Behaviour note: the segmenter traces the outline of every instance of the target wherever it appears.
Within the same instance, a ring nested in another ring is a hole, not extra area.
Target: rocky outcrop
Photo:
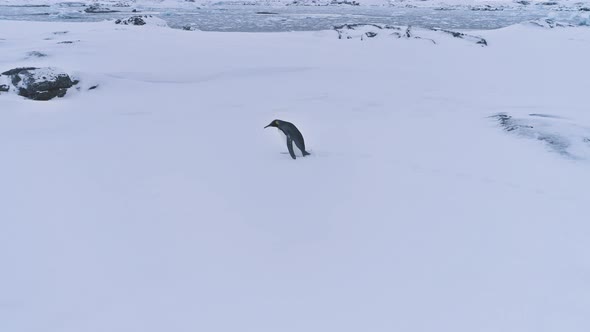
[[[95,14],[110,13],[118,12],[117,10],[113,10],[107,7],[105,7],[99,4],[93,4],[84,9],[84,12],[91,14]]]
[[[552,19],[539,19],[537,20],[533,20],[525,23],[525,25],[529,25],[537,27],[553,29],[554,28],[573,27],[575,26],[571,24],[558,22]]]
[[[359,6],[360,4],[360,3],[356,1],[340,0],[333,0],[329,3],[332,5],[342,5]]]
[[[131,5],[129,2],[118,2],[111,5],[114,7],[123,7],[127,8],[132,6]]]
[[[167,23],[163,20],[159,18],[155,17],[151,15],[135,15],[137,16],[132,16],[126,19],[120,19],[114,20],[115,24],[124,25],[128,25],[141,26],[148,25],[166,27]]]
[[[46,57],[47,55],[47,54],[37,51],[32,51],[27,53],[27,57],[33,58],[37,58]]]
[[[57,69],[48,67],[44,68],[26,67],[21,68],[16,68],[2,73],[2,76],[9,76],[10,82],[14,87],[18,94],[24,97],[35,100],[49,100],[58,97],[65,97],[66,91],[78,82],[72,80],[68,74]]]
[[[469,9],[473,11],[503,11],[504,9],[500,7],[495,7],[485,4],[487,5],[473,6],[469,8]]]
[[[424,40],[436,44],[450,37],[467,41],[480,46],[487,46],[488,44],[484,38],[455,31],[435,28],[417,28],[410,26],[397,26],[373,24],[346,24],[339,26],[335,26],[334,29],[338,34],[338,39],[358,39],[363,40],[375,38],[409,39],[420,40]]]
[[[485,39],[481,37],[454,31],[443,29],[433,28],[430,30],[450,34],[452,37],[467,40],[479,45],[486,46],[488,45],[486,39]]]

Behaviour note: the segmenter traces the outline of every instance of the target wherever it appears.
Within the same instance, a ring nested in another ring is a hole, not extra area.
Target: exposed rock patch
[[[117,10],[113,10],[107,7],[105,7],[99,4],[91,4],[93,5],[89,5],[86,9],[85,7],[84,12],[92,14],[112,13],[117,12],[119,12]]]
[[[128,25],[141,26],[148,25],[166,27],[167,23],[163,20],[159,18],[155,17],[151,15],[135,15],[137,16],[132,16],[126,19],[118,19],[114,21],[115,24],[124,25]]]
[[[505,9],[498,7],[494,7],[490,5],[484,5],[480,6],[476,6],[470,7],[470,10],[475,11],[502,11]]]
[[[571,24],[558,22],[552,19],[539,19],[537,20],[533,20],[526,23],[525,24],[543,28],[547,28],[551,29],[556,28],[573,27],[575,26]]]
[[[581,126],[565,118],[555,115],[534,113],[519,117],[515,117],[506,113],[499,113],[490,117],[498,122],[499,126],[505,131],[518,136],[539,141],[545,144],[549,150],[569,158],[576,159],[590,159],[590,146],[588,137],[590,137],[590,129]]]
[[[28,52],[27,55],[29,57],[37,57],[35,58],[47,57],[47,54],[37,51],[30,51],[32,52]]]
[[[488,44],[484,38],[455,31],[435,28],[417,28],[410,26],[397,26],[374,24],[346,24],[339,26],[335,26],[334,29],[338,34],[338,39],[358,39],[362,40],[376,38],[411,39],[421,39],[436,44],[440,41],[446,39],[450,36],[457,39],[461,39],[481,46],[487,46]]]
[[[20,96],[35,100],[49,100],[58,97],[62,97],[66,94],[67,90],[78,82],[72,80],[68,74],[58,69],[48,67],[42,68],[26,67],[24,68],[16,68],[2,73],[2,75],[8,76],[12,85],[16,90]]]

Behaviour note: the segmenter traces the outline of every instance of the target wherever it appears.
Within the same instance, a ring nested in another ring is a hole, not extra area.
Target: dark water
[[[491,29],[503,27],[529,20],[547,17],[552,8],[534,6],[494,11],[477,11],[466,9],[454,9],[440,10],[428,8],[362,7],[354,6],[299,7],[295,6],[277,7],[249,6],[213,6],[200,8],[196,6],[187,6],[183,8],[150,8],[137,6],[138,13],[131,13],[132,7],[111,7],[111,9],[120,11],[113,13],[91,14],[84,12],[85,6],[80,3],[71,3],[67,4],[58,4],[47,7],[34,7],[0,6],[0,19],[7,20],[51,21],[77,22],[110,20],[137,14],[150,14],[166,20],[171,27],[178,28],[190,26],[196,29],[208,31],[236,31],[259,32],[321,30],[331,29],[335,25],[347,23],[380,23],[384,24],[463,29]],[[577,12],[573,10],[552,13],[556,18],[567,21]]]

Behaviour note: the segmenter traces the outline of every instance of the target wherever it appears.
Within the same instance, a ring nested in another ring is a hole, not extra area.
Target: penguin
[[[274,120],[269,124],[263,128],[271,127],[275,127],[279,129],[286,136],[287,144],[290,156],[294,159],[296,158],[293,147],[293,142],[301,151],[304,157],[311,154],[305,150],[305,146],[304,139],[301,133],[296,126],[289,122],[280,120]]]

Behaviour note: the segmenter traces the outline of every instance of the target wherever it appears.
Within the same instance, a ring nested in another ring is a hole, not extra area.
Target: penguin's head
[[[274,120],[268,125],[263,128],[272,127],[277,127],[277,129],[279,125],[281,121],[282,120],[276,120],[276,119]]]

